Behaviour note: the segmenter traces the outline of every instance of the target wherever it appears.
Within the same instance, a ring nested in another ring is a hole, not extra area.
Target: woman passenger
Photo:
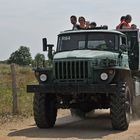
[[[86,22],[84,17],[82,16],[80,16],[78,20],[79,22],[80,29],[86,29]]]

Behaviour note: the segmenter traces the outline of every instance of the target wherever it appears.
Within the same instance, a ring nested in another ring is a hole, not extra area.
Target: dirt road
[[[0,126],[0,140],[76,140],[80,139],[85,140],[91,140],[89,139],[96,140],[140,140],[140,121],[132,121],[128,130],[123,132],[117,131],[113,131],[111,127],[111,124],[108,111],[98,111],[91,117],[86,118],[88,119],[82,120],[80,119],[75,117],[71,117],[69,111],[59,111],[58,119],[57,119],[55,127],[52,129],[39,129],[35,126],[33,118],[30,118],[21,120],[21,119],[6,123]]]

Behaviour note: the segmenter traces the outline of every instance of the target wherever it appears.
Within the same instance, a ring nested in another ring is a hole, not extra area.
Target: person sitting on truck
[[[118,28],[119,29],[130,29],[131,27],[130,23],[132,20],[132,19],[131,15],[126,15],[125,20],[121,22],[121,23]]]
[[[91,22],[90,25],[91,30],[92,29],[96,27],[97,26],[96,22]]]
[[[125,16],[122,16],[120,19],[120,24],[116,26],[116,29],[120,29],[120,25],[123,24],[121,23],[125,21]]]
[[[77,17],[74,15],[73,14],[70,18],[71,24],[73,25],[72,30],[76,30],[80,28],[80,27],[77,23]]]
[[[80,16],[78,20],[80,25],[79,24],[80,28],[81,29],[86,29],[86,21],[84,17],[82,16]]]
[[[137,29],[137,25],[133,24],[131,26],[132,29]]]
[[[90,22],[88,21],[85,22],[86,26],[86,29],[89,29],[90,27]]]
[[[126,15],[125,20],[122,24],[120,28],[123,29],[127,28],[131,28],[130,22],[131,24],[132,19],[131,15]]]

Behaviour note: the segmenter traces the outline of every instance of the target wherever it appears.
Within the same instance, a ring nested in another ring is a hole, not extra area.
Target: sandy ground
[[[80,140],[109,140],[140,140],[140,122],[139,120],[131,122],[128,130],[126,131],[120,132],[122,131],[116,131],[112,130],[108,110],[104,111],[98,111],[93,115],[84,120],[79,119],[81,118],[72,117],[70,114],[68,110],[62,111],[61,109],[58,114],[58,119],[57,119],[55,127],[51,129],[38,129],[36,126],[32,117],[27,119],[14,120],[14,121],[6,123],[0,126],[0,140]]]

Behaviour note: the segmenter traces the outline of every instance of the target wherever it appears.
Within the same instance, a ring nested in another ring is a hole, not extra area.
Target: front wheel
[[[131,109],[131,105],[130,91],[129,87],[126,85],[128,84],[122,83],[124,84],[120,84],[118,88],[119,88],[117,93],[116,94],[112,94],[111,97],[111,103],[110,110],[112,125],[113,129],[118,130],[124,130],[128,129],[128,128],[130,121]]]
[[[46,94],[42,93],[35,93],[34,98],[33,107],[34,115],[34,119],[36,123],[37,127],[42,128],[50,128],[54,127],[55,122],[56,120],[57,112],[56,101],[56,97],[53,95]]]

